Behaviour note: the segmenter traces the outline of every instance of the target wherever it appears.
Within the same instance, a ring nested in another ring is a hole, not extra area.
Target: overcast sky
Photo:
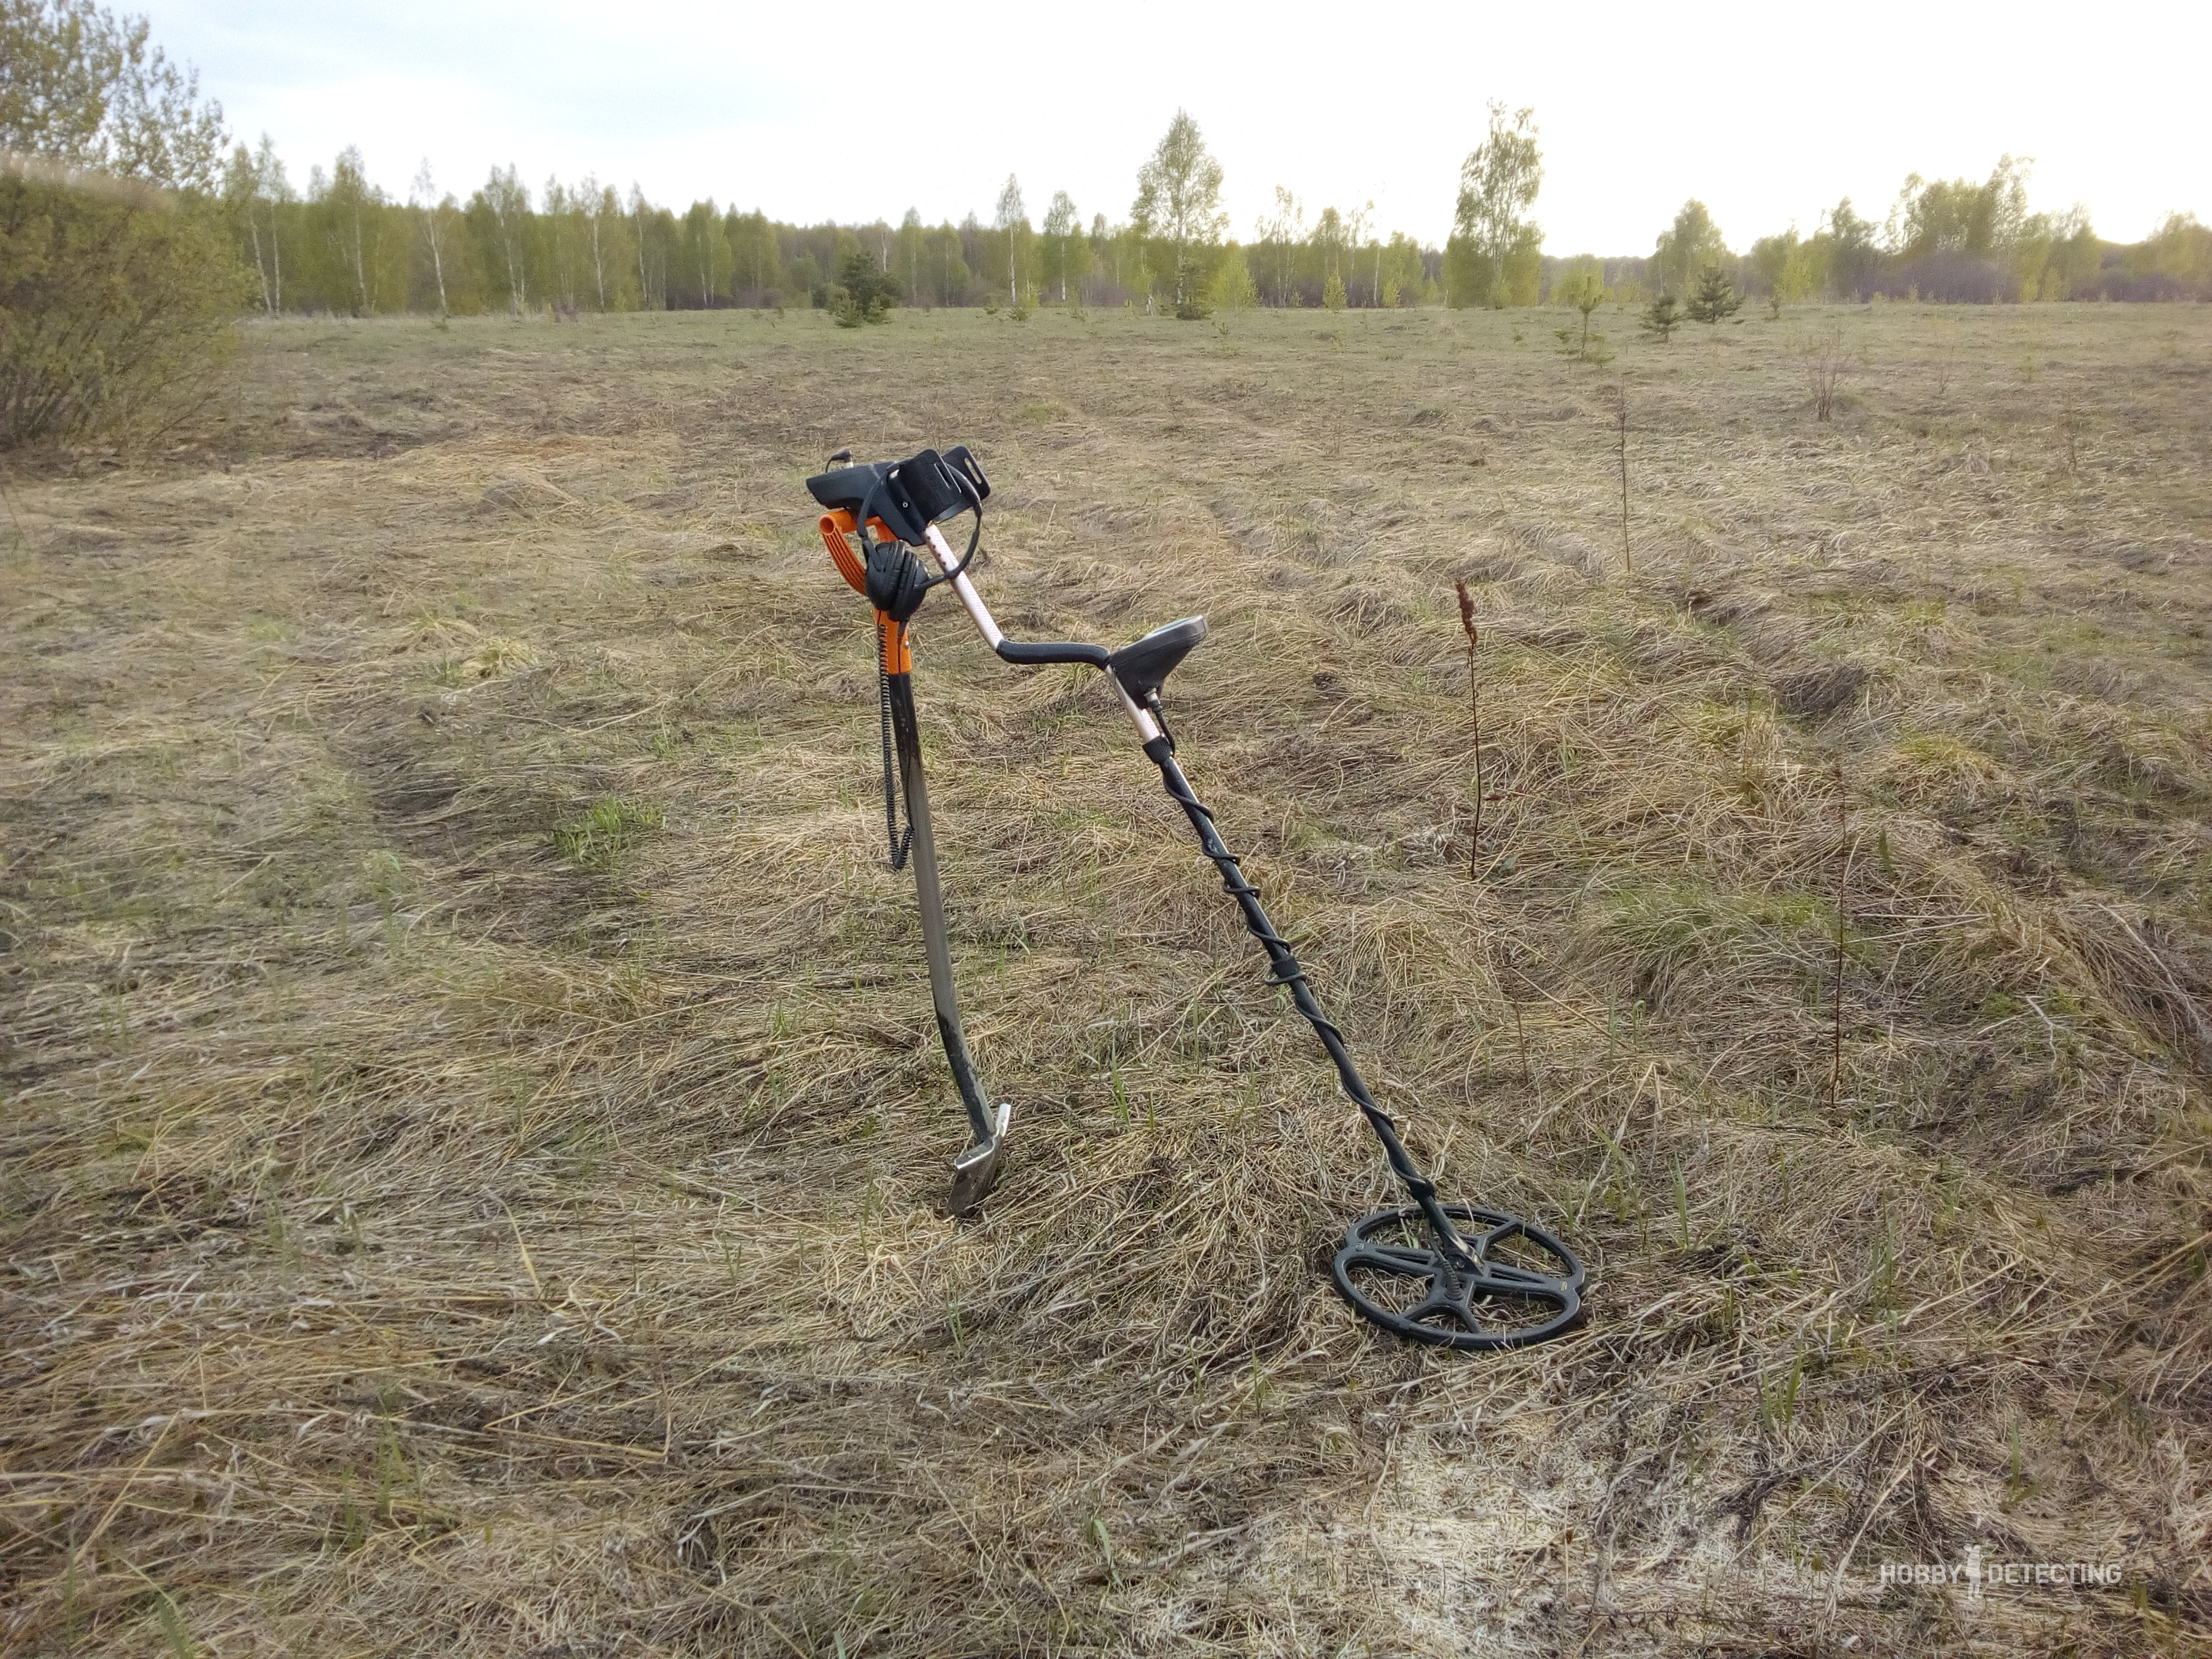
[[[373,179],[401,196],[422,160],[461,197],[510,161],[532,187],[591,174],[678,208],[701,196],[790,221],[988,217],[1007,173],[1018,174],[1032,220],[1065,188],[1085,215],[1127,216],[1137,170],[1179,106],[1188,108],[1224,167],[1232,234],[1245,238],[1281,183],[1316,210],[1376,200],[1382,223],[1438,243],[1449,231],[1458,164],[1484,132],[1486,100],[1535,106],[1547,168],[1537,212],[1549,252],[1644,252],[1686,196],[1703,198],[1734,246],[1795,222],[1807,234],[1841,196],[1879,222],[1907,173],[1983,178],[2002,153],[2034,157],[2030,199],[2040,210],[2086,203],[2104,236],[2136,240],[2170,208],[2212,217],[2212,151],[2203,123],[2212,3],[2155,0],[2123,8],[1935,0],[1915,6],[1406,5],[969,3],[801,7],[634,0],[121,0],[119,9],[145,9],[170,55],[191,61],[242,137],[271,134],[301,185],[311,163],[357,144]]]

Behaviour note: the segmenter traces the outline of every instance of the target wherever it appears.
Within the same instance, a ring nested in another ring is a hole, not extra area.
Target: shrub
[[[1830,421],[1838,398],[1841,384],[1850,368],[1850,356],[1841,329],[1832,326],[1822,331],[1801,348],[1816,419],[1821,422]]]
[[[1248,263],[1242,251],[1231,246],[1216,270],[1207,292],[1213,308],[1231,313],[1256,306],[1258,296]]]
[[[139,439],[171,428],[204,400],[210,386],[206,371],[234,343],[234,320],[246,298],[244,274],[213,215],[190,204],[28,178],[20,171],[0,179],[0,449],[38,440],[101,435]]]
[[[143,437],[169,428],[205,400],[210,365],[233,343],[232,322],[246,301],[246,275],[220,222],[214,186],[223,137],[219,106],[198,104],[196,80],[149,46],[143,19],[118,19],[86,0],[11,0],[0,9],[0,449],[43,439]]]

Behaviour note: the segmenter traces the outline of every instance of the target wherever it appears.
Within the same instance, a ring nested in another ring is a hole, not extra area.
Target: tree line
[[[1638,270],[1619,275],[1640,292],[1686,294],[1707,271],[1720,270],[1738,291],[1783,304],[1810,300],[1864,301],[1877,298],[1946,303],[1989,303],[2070,300],[2150,301],[2212,298],[2212,231],[2185,213],[2170,213],[2149,238],[2133,246],[2112,243],[2096,235],[2085,207],[2051,215],[2028,210],[2024,163],[2007,155],[1984,181],[1909,177],[1881,224],[1860,215],[1848,197],[1821,214],[1814,234],[1802,237],[1796,228],[1756,239],[1741,252],[1732,252],[1704,203],[1686,201]]]
[[[1066,191],[1054,191],[1040,219],[1032,219],[1018,179],[1010,175],[991,216],[927,224],[911,209],[896,222],[792,224],[710,198],[678,209],[590,179],[530,186],[512,166],[496,168],[465,197],[438,187],[426,163],[404,200],[372,184],[358,151],[349,149],[295,185],[267,139],[256,149],[237,147],[223,171],[216,206],[252,283],[252,308],[265,314],[520,313],[798,307],[835,308],[860,283],[898,305],[930,307],[1059,304],[1191,309],[1194,295],[1211,296],[1223,263],[1240,259],[1251,282],[1251,304],[1396,306],[1440,302],[1440,255],[1401,234],[1378,234],[1371,208],[1307,210],[1291,191],[1277,190],[1274,213],[1244,242],[1181,234],[1167,210],[1085,217]]]
[[[1286,307],[1510,307],[1559,301],[1565,281],[1595,271],[1609,295],[1625,301],[1689,293],[1702,276],[1719,270],[1736,293],[1779,304],[1883,299],[1956,302],[2212,298],[2212,231],[2179,212],[2139,245],[2104,241],[2081,208],[2054,215],[2028,210],[2025,165],[2007,155],[1984,180],[1909,179],[1881,223],[1840,200],[1803,236],[1794,226],[1733,249],[1702,201],[1688,200],[1645,256],[1549,256],[1531,213],[1542,182],[1541,155],[1532,111],[1492,108],[1489,134],[1465,163],[1452,235],[1441,251],[1379,226],[1372,203],[1314,210],[1284,185],[1241,240],[1218,208],[1221,179],[1194,122],[1180,112],[1125,215],[1085,214],[1063,190],[1033,222],[1019,179],[1009,175],[990,216],[927,224],[911,209],[896,222],[793,224],[708,198],[677,209],[588,178],[532,188],[508,165],[463,197],[438,187],[426,163],[403,200],[370,183],[359,152],[349,149],[295,187],[270,142],[231,152],[216,198],[260,312],[355,315],[848,307],[860,288],[865,307],[1129,306],[1194,315],[1243,305]]]
[[[376,185],[351,148],[295,184],[271,142],[232,144],[218,106],[151,43],[145,19],[115,15],[92,0],[0,0],[0,446],[98,428],[159,427],[206,390],[205,362],[228,347],[240,314],[539,313],[804,306],[857,327],[908,307],[1124,306],[1190,319],[1244,307],[1524,307],[1550,301],[1589,312],[1606,299],[1710,308],[1740,295],[1764,296],[1773,308],[1815,299],[1960,301],[2212,299],[2212,229],[2174,213],[2144,242],[2125,246],[2098,238],[2083,209],[2054,216],[2029,210],[2024,163],[2003,157],[1986,180],[1910,179],[1879,226],[1843,199],[1802,237],[1794,226],[1734,250],[1701,201],[1687,201],[1646,255],[1549,257],[1534,216],[1545,172],[1534,111],[1491,106],[1487,132],[1462,164],[1451,233],[1441,250],[1380,226],[1373,202],[1310,209],[1285,186],[1241,236],[1221,206],[1223,169],[1182,110],[1139,169],[1127,210],[1085,212],[1061,190],[1033,217],[1018,178],[1008,175],[988,221],[972,212],[959,222],[789,224],[710,198],[678,209],[590,178],[532,187],[508,164],[464,195],[438,185],[426,162],[403,198]]]

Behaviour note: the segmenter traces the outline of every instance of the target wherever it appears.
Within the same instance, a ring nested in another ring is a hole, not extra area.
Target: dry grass
[[[1890,310],[1732,325],[1626,348],[1635,576],[1620,572],[1613,380],[1556,358],[1527,316],[1255,316],[1215,331],[1116,317],[910,315],[855,335],[813,317],[284,327],[257,332],[230,435],[155,466],[15,479],[6,496],[4,714],[0,1644],[16,1654],[2181,1653],[2212,1640],[2212,1344],[2206,1316],[2212,515],[2203,420],[2212,324],[2194,309]],[[909,884],[884,870],[867,617],[825,565],[798,480],[835,447],[878,454],[972,441],[1000,486],[982,584],[1013,633],[1116,641],[1193,610],[1216,630],[1170,690],[1189,771],[1446,1194],[1522,1210],[1575,1239],[1594,1264],[1588,1330],[1540,1351],[1470,1359],[1401,1347],[1356,1322],[1326,1287],[1322,1255],[1346,1218],[1389,1196],[1379,1159],[1093,680],[1002,668],[940,604],[920,627],[917,671],[969,1026],[988,1082],[1019,1105],[1008,1179],[980,1224],[929,1211],[962,1126],[931,1027]],[[1954,1560],[1972,1543],[2002,1559],[2122,1564],[2114,1589],[1882,1589],[1876,1563]],[[1469,881],[1473,764],[1455,579],[1475,597],[1491,807]],[[1799,342],[1833,325],[1854,368],[1816,421]],[[1838,860],[1844,892],[1840,1066],[1831,1109]]]

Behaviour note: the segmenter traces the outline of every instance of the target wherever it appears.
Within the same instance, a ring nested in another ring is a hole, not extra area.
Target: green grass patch
[[[611,867],[640,837],[663,826],[663,815],[657,806],[608,795],[595,801],[582,815],[555,828],[552,840],[560,856],[580,868],[602,871]]]

